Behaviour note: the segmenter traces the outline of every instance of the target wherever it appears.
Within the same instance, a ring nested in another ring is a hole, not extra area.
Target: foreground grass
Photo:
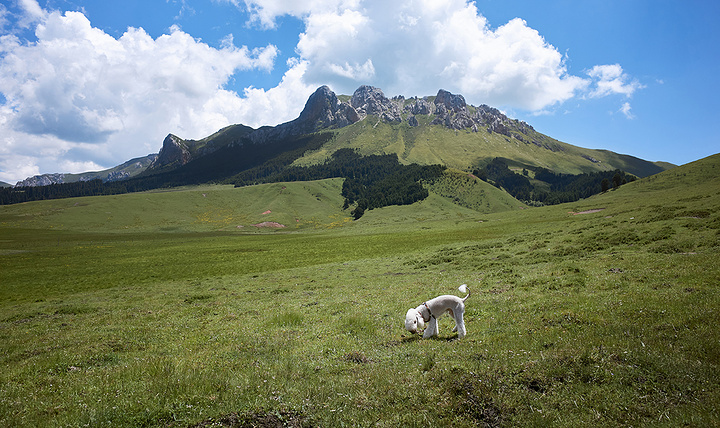
[[[0,246],[0,366],[0,425],[10,426],[210,426],[277,421],[309,426],[537,426],[720,425],[720,344],[719,317],[720,196],[713,186],[667,192],[661,182],[649,181],[573,205],[482,215],[460,210],[431,217],[446,207],[434,199],[419,207],[395,207],[369,212],[361,221],[341,227],[304,229],[291,233],[216,230],[104,233],[77,227],[61,230],[33,229],[27,221],[5,217]],[[467,338],[455,341],[450,319],[441,318],[439,339],[421,341],[402,330],[404,311],[435,295],[454,292],[460,283],[467,283],[472,293],[466,310]],[[572,216],[592,208],[605,210]]]

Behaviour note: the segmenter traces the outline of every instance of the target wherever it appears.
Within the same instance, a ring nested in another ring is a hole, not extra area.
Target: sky
[[[312,91],[325,84],[338,94],[349,94],[365,83],[382,89],[387,97],[435,95],[440,88],[463,95],[470,105],[488,104],[558,140],[583,147],[608,150],[649,160],[684,164],[720,152],[720,84],[720,2],[713,0],[403,0],[304,0],[0,0],[0,181],[13,183],[37,174],[102,170],[160,150],[164,137],[169,133],[196,140],[237,122],[254,127],[279,124],[297,118]]]

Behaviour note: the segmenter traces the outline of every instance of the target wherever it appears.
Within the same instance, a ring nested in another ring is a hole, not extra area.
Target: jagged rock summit
[[[391,100],[386,97],[381,89],[371,86],[363,85],[354,92],[350,100],[350,104],[359,114],[362,119],[370,115],[376,115],[382,120],[390,122],[402,122],[402,98],[395,98]]]
[[[157,158],[149,165],[148,169],[155,169],[168,166],[180,166],[185,164],[191,160],[191,155],[188,144],[182,139],[172,134],[168,134],[164,140],[162,147]]]
[[[339,101],[335,93],[326,86],[320,86],[309,98],[303,110],[297,120],[298,123],[304,125],[304,127],[313,131],[325,128],[340,128],[362,120],[357,111],[348,104]]]
[[[283,129],[288,134],[301,134],[328,128],[341,128],[365,119],[369,116],[375,116],[382,121],[399,123],[406,121],[412,126],[418,126],[417,115],[434,115],[431,125],[443,125],[452,129],[471,129],[476,132],[482,129],[492,132],[507,134],[510,127],[526,134],[532,127],[526,123],[510,119],[495,108],[484,105],[477,107],[468,105],[462,95],[440,89],[435,97],[412,98],[406,99],[402,96],[387,98],[381,89],[363,84],[351,96],[349,102],[341,102],[336,95],[326,86],[320,87],[311,95],[298,119],[275,127]]]

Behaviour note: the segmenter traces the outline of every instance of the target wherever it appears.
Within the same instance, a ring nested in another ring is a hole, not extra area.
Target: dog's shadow
[[[453,342],[459,340],[459,338],[457,334],[447,337],[433,336],[427,339],[423,339],[422,335],[418,334],[414,334],[409,336],[402,335],[401,338],[400,343],[405,344],[417,342],[425,340],[430,340],[442,342]]]

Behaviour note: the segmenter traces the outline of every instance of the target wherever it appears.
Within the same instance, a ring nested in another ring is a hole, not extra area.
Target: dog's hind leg
[[[456,324],[453,330],[458,332],[458,338],[462,338],[466,335],[466,331],[464,323],[463,314],[463,312],[458,311],[457,315],[455,318],[455,322]]]

